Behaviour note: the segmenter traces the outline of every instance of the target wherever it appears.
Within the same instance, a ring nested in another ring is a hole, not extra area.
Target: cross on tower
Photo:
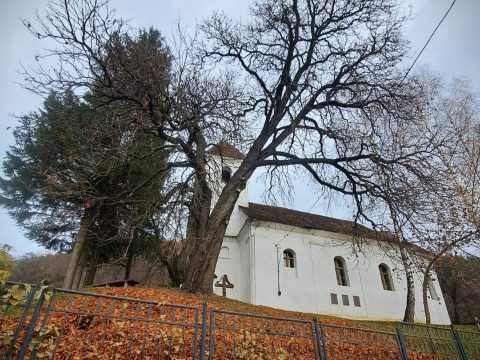
[[[221,287],[222,289],[222,296],[225,297],[226,297],[226,290],[227,288],[230,289],[234,288],[234,284],[230,283],[226,274],[225,274],[215,283],[215,287]]]

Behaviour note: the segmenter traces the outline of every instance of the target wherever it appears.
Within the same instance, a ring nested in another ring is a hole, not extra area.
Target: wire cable
[[[402,78],[401,83],[403,82],[410,72],[423,52],[430,42],[434,35],[453,7],[457,0],[453,0],[453,1],[448,9],[440,21],[435,28],[425,44],[415,59],[412,64],[408,69],[404,77]]]
[[[277,247],[278,247],[282,241],[286,239],[286,237],[288,237],[295,227],[296,226],[292,226],[292,227],[288,232],[279,242],[274,245]],[[320,199],[320,197],[317,198],[317,199],[306,212],[309,213],[318,202]]]

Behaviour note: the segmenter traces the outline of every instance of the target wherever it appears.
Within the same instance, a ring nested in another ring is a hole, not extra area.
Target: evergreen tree
[[[5,177],[0,180],[0,202],[26,231],[26,237],[52,250],[64,251],[73,249],[72,259],[64,286],[71,287],[78,267],[91,269],[84,277],[92,279],[97,265],[114,259],[125,258],[128,265],[136,253],[145,252],[144,246],[152,245],[152,239],[140,236],[144,231],[137,230],[152,225],[150,219],[164,201],[161,190],[166,174],[165,167],[167,152],[160,139],[135,125],[135,115],[118,105],[104,104],[103,94],[88,93],[82,98],[68,90],[63,93],[52,93],[46,99],[41,110],[21,117],[18,125],[14,131],[15,143],[7,153],[3,165]],[[168,50],[164,47],[159,31],[142,31],[136,39],[113,37],[110,51],[111,57],[133,64],[159,57],[163,61],[168,58]],[[111,81],[122,82],[121,64],[113,62],[109,65],[117,70]],[[165,82],[150,85],[165,86]],[[76,283],[81,283],[79,275]]]

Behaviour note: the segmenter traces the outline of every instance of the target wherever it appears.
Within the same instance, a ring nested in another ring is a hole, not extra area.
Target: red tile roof
[[[211,155],[215,155],[227,158],[242,160],[245,158],[245,155],[229,143],[223,140],[218,143],[218,144],[211,147],[207,152],[207,153]]]

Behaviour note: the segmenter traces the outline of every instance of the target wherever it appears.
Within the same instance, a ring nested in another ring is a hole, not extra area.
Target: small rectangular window
[[[362,306],[360,304],[360,300],[359,296],[353,296],[353,300],[354,306],[358,307]]]
[[[347,306],[351,305],[349,303],[349,299],[348,295],[342,295],[342,301],[343,305]]]
[[[338,299],[337,294],[333,293],[330,294],[331,298],[331,303],[337,305],[338,305]]]

